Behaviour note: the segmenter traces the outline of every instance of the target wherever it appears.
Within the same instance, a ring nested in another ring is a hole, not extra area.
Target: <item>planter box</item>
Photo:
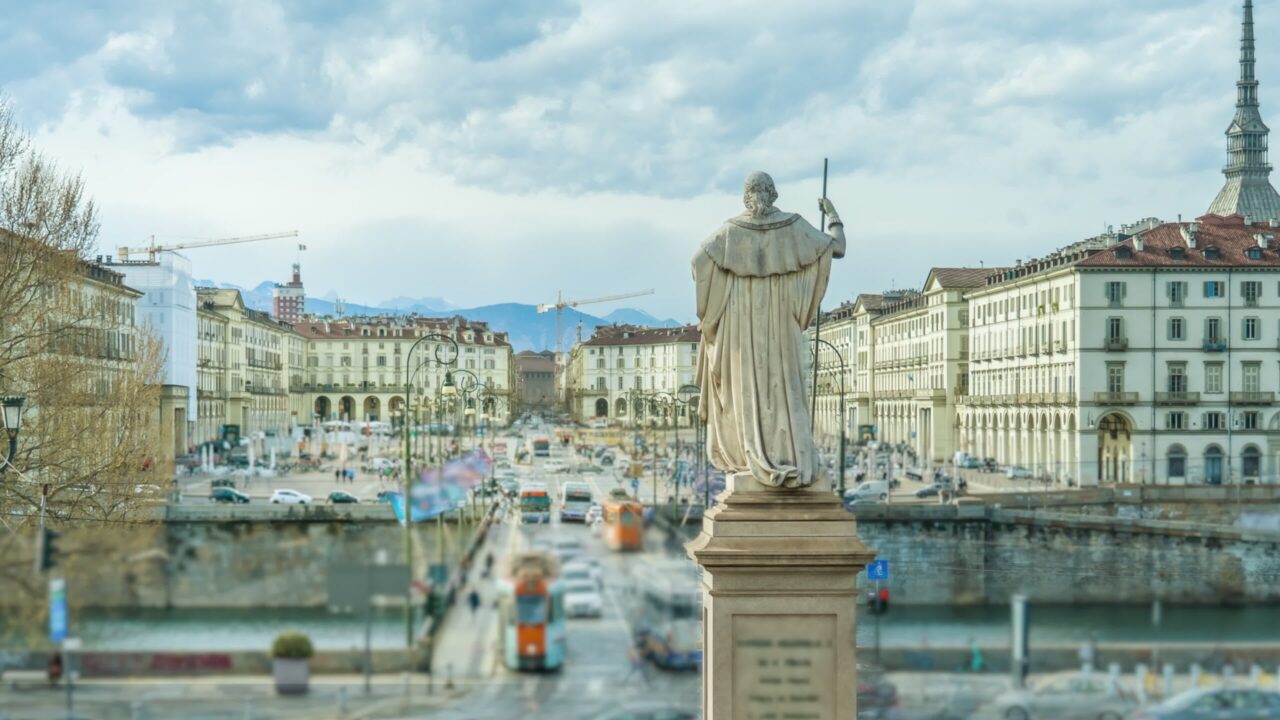
[[[278,694],[287,695],[298,695],[307,693],[309,684],[309,661],[305,659],[296,659],[276,658],[272,660],[274,682]]]

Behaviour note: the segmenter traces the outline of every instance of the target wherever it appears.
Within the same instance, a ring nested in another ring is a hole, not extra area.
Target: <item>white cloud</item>
[[[504,3],[497,9],[462,3],[391,2],[332,7],[275,2],[213,2],[194,11],[159,2],[95,15],[71,10],[62,25],[35,11],[0,31],[0,79],[47,153],[85,174],[104,211],[104,247],[160,235],[216,237],[299,227],[305,237],[304,276],[311,287],[369,303],[395,295],[440,295],[461,306],[508,300],[539,302],[555,294],[590,295],[654,286],[659,295],[636,303],[660,316],[690,317],[687,260],[697,242],[738,207],[738,183],[749,170],[767,169],[781,182],[782,205],[813,217],[822,157],[832,158],[831,194],[849,223],[855,250],[835,271],[831,301],[858,291],[921,282],[930,263],[1002,263],[1042,252],[1141,215],[1199,214],[1216,191],[1233,94],[1239,9],[1207,0],[921,0],[906,2],[724,3],[653,0],[643,3]],[[294,246],[281,242],[196,253],[197,274],[244,284],[285,276]],[[1280,88],[1280,12],[1257,9],[1264,116]]]

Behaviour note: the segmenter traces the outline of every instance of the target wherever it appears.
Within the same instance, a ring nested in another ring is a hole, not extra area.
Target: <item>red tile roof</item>
[[[594,331],[592,337],[582,344],[589,346],[604,346],[678,343],[682,342],[695,343],[701,340],[700,330],[696,324],[674,327],[665,327],[657,328],[618,324],[597,326]]]
[[[1246,225],[1241,215],[1226,216],[1206,215],[1193,222],[1163,224],[1123,240],[1103,250],[1093,252],[1075,264],[1083,268],[1113,268],[1176,267],[1197,268],[1227,267],[1238,268],[1280,268],[1280,251],[1276,239],[1280,234],[1280,227],[1271,227],[1266,221]],[[1187,234],[1194,234],[1195,248],[1188,247]],[[1248,257],[1250,247],[1260,256],[1256,259]]]

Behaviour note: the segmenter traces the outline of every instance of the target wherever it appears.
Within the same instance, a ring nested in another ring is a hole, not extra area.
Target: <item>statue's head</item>
[[[778,196],[773,179],[766,172],[756,171],[747,176],[744,185],[744,204],[754,217],[762,217],[767,214]]]

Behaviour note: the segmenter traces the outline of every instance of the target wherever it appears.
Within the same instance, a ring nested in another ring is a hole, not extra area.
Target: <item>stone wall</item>
[[[894,604],[1005,604],[1013,593],[1024,593],[1034,602],[1075,603],[1147,603],[1157,598],[1171,603],[1248,604],[1280,602],[1280,533],[1190,523],[992,509],[976,506],[888,506],[861,507],[857,513],[860,539],[890,563]]]

